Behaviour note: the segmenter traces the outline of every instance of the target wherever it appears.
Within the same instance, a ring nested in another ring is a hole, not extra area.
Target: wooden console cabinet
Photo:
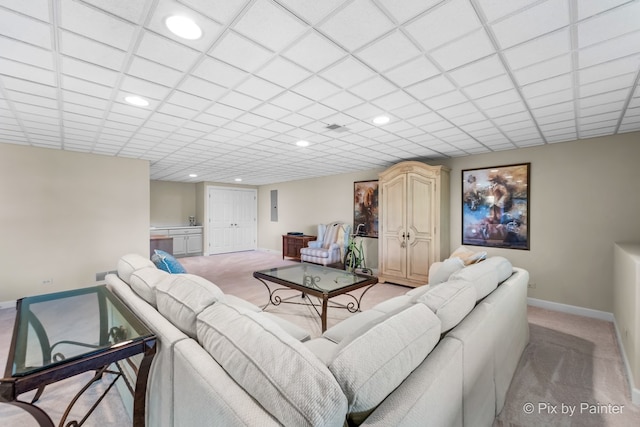
[[[317,236],[309,235],[282,235],[282,250],[283,258],[288,257],[300,260],[300,249],[307,247],[309,241],[313,241],[317,239]]]

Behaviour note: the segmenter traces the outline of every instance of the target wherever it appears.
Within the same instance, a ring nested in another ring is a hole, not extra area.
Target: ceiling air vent
[[[333,124],[326,126],[326,128],[327,129],[337,132],[344,132],[348,131],[348,129],[347,127],[336,124]]]

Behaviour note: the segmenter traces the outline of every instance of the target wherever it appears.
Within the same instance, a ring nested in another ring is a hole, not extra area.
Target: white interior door
[[[230,188],[224,187],[208,187],[208,232],[207,253],[215,254],[249,250],[257,249],[257,190],[253,189]]]

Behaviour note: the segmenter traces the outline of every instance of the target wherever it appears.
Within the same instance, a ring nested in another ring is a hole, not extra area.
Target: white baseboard
[[[570,305],[549,301],[533,298],[527,298],[527,304],[531,306],[547,309],[560,312],[598,319],[613,322],[614,320],[613,313]]]
[[[570,305],[554,302],[532,298],[527,298],[528,305],[555,311],[608,321],[613,323],[616,335],[616,338],[622,357],[632,401],[634,405],[640,405],[640,389],[635,387],[629,361],[624,350],[620,333],[613,313]]]
[[[13,301],[0,301],[0,309],[11,308],[15,308],[16,306],[16,300],[11,300]]]

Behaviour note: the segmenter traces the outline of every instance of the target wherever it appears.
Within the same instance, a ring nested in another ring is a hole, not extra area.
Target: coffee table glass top
[[[291,266],[273,268],[255,272],[254,276],[276,281],[285,281],[312,290],[324,292],[325,291],[329,293],[367,282],[371,283],[373,277],[349,272],[316,264],[301,263]]]
[[[15,377],[24,376],[62,363],[84,358],[103,351],[147,338],[153,335],[122,302],[103,285],[93,287],[24,298],[18,301],[18,309],[13,346],[14,351],[12,364],[7,366],[6,374]]]

